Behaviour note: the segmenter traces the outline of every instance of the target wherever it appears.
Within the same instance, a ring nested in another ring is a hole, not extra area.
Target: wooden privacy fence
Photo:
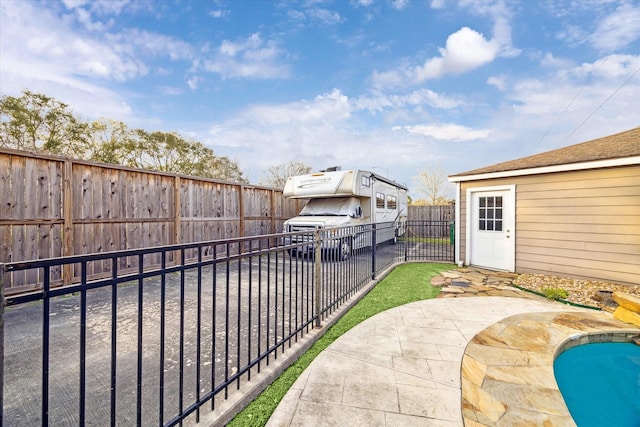
[[[408,211],[408,220],[413,221],[455,221],[455,204],[450,205],[420,206],[409,206]]]
[[[0,149],[0,263],[104,252],[274,233],[280,230],[283,221],[297,214],[305,202],[285,199],[280,190],[124,167],[5,149]],[[7,294],[25,291],[41,282],[41,278],[24,275],[4,275],[4,286]],[[63,271],[51,271],[52,282],[68,284],[78,278],[79,271],[69,266]],[[109,267],[94,266],[90,276],[109,274]],[[118,265],[119,269],[135,268],[136,260],[129,260],[126,265]]]
[[[6,149],[0,149],[0,263],[32,260],[225,239],[240,237],[272,234],[281,231],[283,221],[298,214],[305,201],[297,199],[284,199],[282,191],[268,188],[158,172]],[[7,295],[28,291],[42,284],[41,270],[6,274],[1,279]],[[453,221],[453,206],[409,206],[408,220]],[[52,283],[58,285],[78,282],[81,273],[79,264],[53,268],[49,273]],[[151,265],[159,265],[160,259],[139,259],[131,257],[119,259],[117,269],[121,272],[136,269],[140,262]],[[111,262],[93,263],[86,273],[90,278],[107,276],[113,272]],[[175,261],[171,257],[165,261],[171,264]]]
[[[447,238],[453,243],[452,229],[455,218],[455,204],[449,205],[421,206],[409,206],[408,213],[408,217],[409,225],[407,229],[407,237],[412,238]]]

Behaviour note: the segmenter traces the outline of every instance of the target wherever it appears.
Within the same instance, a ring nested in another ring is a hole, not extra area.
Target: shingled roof
[[[606,160],[640,156],[640,126],[636,128],[616,134],[546,152],[469,171],[453,175],[450,178],[527,169]]]

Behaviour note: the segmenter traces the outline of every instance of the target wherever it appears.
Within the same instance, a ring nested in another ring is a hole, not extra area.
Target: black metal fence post
[[[321,258],[322,254],[320,228],[319,228],[314,231],[314,260],[315,272],[314,276],[315,294],[315,315],[316,319],[315,324],[316,329],[321,327],[321,314],[322,310],[321,295],[322,278],[321,269]]]
[[[4,360],[4,308],[5,304],[4,293],[4,279],[5,269],[4,264],[0,263],[0,426],[3,425],[3,400],[4,378],[3,374]]]
[[[375,281],[376,275],[376,248],[377,244],[376,233],[377,235],[376,228],[377,230],[375,222],[374,224],[373,222],[371,231],[372,235],[372,258],[371,279]]]
[[[292,343],[310,328],[322,328],[325,320],[380,273],[399,261],[454,261],[448,223],[439,221],[410,221],[400,237],[404,254],[394,247],[392,224],[375,224],[338,230],[308,229],[282,234],[193,243],[50,259],[0,263],[0,425],[7,409],[7,420],[22,419],[25,425],[56,425],[64,415],[81,423],[90,413],[102,425],[126,423],[177,425],[191,417],[197,418],[201,407],[210,403],[212,408],[230,396],[229,384],[254,380],[248,376],[255,367],[284,351],[286,342]],[[30,274],[42,281],[41,289],[16,295],[11,273],[20,279]],[[41,389],[24,399],[16,390],[23,371]],[[29,345],[20,344],[20,352],[13,351],[23,325],[32,326],[36,332],[28,335]],[[65,287],[60,272],[69,265],[78,274],[77,281]],[[79,346],[80,358],[61,358],[57,355],[69,345]],[[24,369],[3,369],[22,362],[31,347],[39,350]],[[67,363],[84,378],[69,378],[70,386],[60,379]],[[90,321],[94,314],[105,316],[105,322],[89,336]],[[80,398],[79,408],[71,401],[68,409],[60,407],[67,395]],[[104,369],[90,371],[89,360],[99,360]],[[110,405],[110,413],[92,411],[99,405]],[[104,331],[103,347],[92,347]],[[200,358],[204,348],[211,349],[207,357]],[[203,372],[211,381],[198,382]],[[199,385],[194,393],[190,393],[192,385]],[[195,358],[196,367],[191,368],[191,358]],[[77,324],[81,329],[81,337],[77,337]],[[75,326],[66,333],[63,326]],[[210,283],[205,293],[202,283]],[[159,332],[153,319],[159,319]],[[150,412],[158,408],[158,417]]]

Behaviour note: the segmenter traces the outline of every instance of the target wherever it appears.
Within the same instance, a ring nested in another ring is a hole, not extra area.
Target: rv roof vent
[[[339,171],[341,170],[341,166],[331,166],[333,167],[328,167],[326,170],[326,172]]]

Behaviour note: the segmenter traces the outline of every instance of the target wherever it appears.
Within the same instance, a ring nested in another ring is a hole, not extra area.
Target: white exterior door
[[[467,218],[467,256],[468,264],[500,270],[515,271],[515,185],[506,187],[467,189],[467,199],[470,203]]]

